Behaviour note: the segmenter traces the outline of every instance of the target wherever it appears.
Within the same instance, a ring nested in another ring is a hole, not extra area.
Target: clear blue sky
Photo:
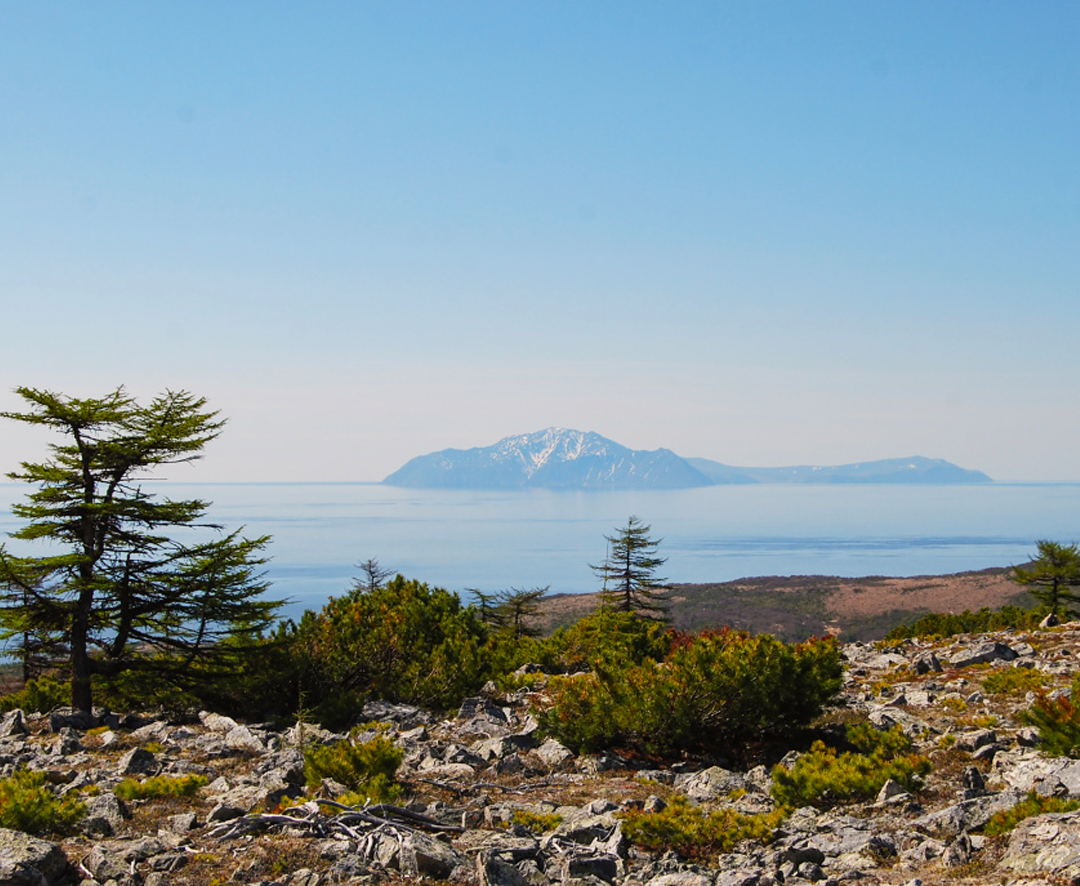
[[[260,3],[2,3],[0,7],[0,295],[3,304],[0,408],[15,408],[17,383],[91,396],[123,384],[140,397],[179,387],[207,396],[231,421],[199,467],[174,474],[192,480],[375,480],[428,450],[479,445],[552,425],[596,431],[634,448],[664,447],[737,465],[832,464],[915,454],[946,458],[1001,479],[1080,479],[1080,5],[1068,2],[723,2],[376,2]],[[40,433],[0,424],[0,467],[43,453]]]

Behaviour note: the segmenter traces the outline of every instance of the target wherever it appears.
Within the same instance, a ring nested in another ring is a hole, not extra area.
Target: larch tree
[[[619,528],[614,536],[605,536],[608,546],[608,553],[604,563],[589,566],[603,580],[600,595],[601,607],[618,612],[625,612],[656,620],[666,621],[669,605],[665,592],[667,579],[658,577],[655,573],[668,559],[656,555],[660,541],[650,538],[651,527],[644,524],[637,516],[630,516],[626,526]]]
[[[0,544],[0,639],[26,644],[32,637],[34,653],[71,672],[71,707],[89,713],[93,704],[93,679],[141,669],[180,684],[196,665],[200,679],[209,677],[217,660],[236,654],[243,638],[254,638],[272,623],[279,603],[262,599],[267,586],[260,569],[267,537],[250,539],[203,521],[209,502],[154,497],[139,484],[154,468],[198,460],[205,445],[219,434],[224,423],[201,399],[186,392],[166,392],[142,406],[120,388],[102,398],[81,399],[23,386],[15,390],[27,404],[25,412],[0,412],[0,417],[46,428],[61,435],[44,462],[26,462],[7,476],[35,487],[11,511],[26,523],[8,535],[21,546],[18,555]],[[45,549],[33,557],[22,552],[41,542]]]
[[[1036,543],[1038,555],[1027,568],[1013,567],[1012,580],[1027,587],[1031,594],[1056,617],[1073,613],[1080,600],[1080,548],[1075,544],[1066,545],[1048,540],[1041,540]]]

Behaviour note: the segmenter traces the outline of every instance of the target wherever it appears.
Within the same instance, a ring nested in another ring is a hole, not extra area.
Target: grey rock
[[[70,866],[66,855],[58,844],[36,838],[18,831],[0,828],[0,886],[52,886],[60,881],[68,872]]]
[[[1018,873],[1040,876],[1053,876],[1070,883],[1080,878],[1080,815],[1076,812],[1041,815],[1021,821],[1013,831],[1000,866]]]
[[[0,718],[0,738],[6,738],[14,736],[23,736],[29,734],[29,730],[26,724],[24,715],[22,709],[14,709],[3,714]]]
[[[403,875],[412,877],[425,876],[441,880],[447,879],[454,870],[463,864],[464,857],[448,845],[423,833],[415,832],[409,834],[402,843],[399,856],[399,868]]]
[[[738,789],[745,789],[745,777],[735,772],[715,766],[696,773],[690,773],[677,776],[674,781],[674,787],[691,798],[700,801],[710,801],[719,799]]]
[[[992,641],[986,641],[970,647],[963,648],[952,657],[950,664],[952,668],[962,668],[977,664],[989,663],[996,661],[1011,661],[1018,657],[1016,652],[1004,643]]]
[[[90,837],[105,837],[113,835],[122,825],[125,819],[129,817],[128,810],[121,800],[111,793],[103,793],[89,798],[85,801],[86,809],[86,815],[79,823],[79,830]]]
[[[516,867],[495,854],[487,852],[480,852],[477,856],[476,864],[477,876],[480,886],[530,886],[528,878]]]
[[[182,852],[168,852],[153,856],[148,859],[148,864],[152,872],[174,873],[184,867],[188,862],[188,856]]]
[[[564,883],[570,880],[594,878],[607,883],[613,883],[622,870],[617,858],[602,854],[571,853],[559,859],[557,866],[557,875]]]
[[[99,883],[104,883],[109,880],[121,880],[127,878],[129,867],[124,862],[119,854],[107,850],[99,845],[94,847],[81,863]]]
[[[141,775],[148,776],[156,774],[160,767],[154,754],[143,748],[135,748],[124,754],[118,761],[116,771],[118,775],[125,776]]]
[[[99,725],[98,717],[91,713],[76,710],[69,707],[54,710],[49,716],[49,725],[52,732],[57,733],[64,728],[72,728],[84,732]]]
[[[462,853],[473,854],[487,853],[512,862],[536,858],[539,852],[539,843],[535,838],[528,836],[517,836],[502,830],[487,830],[475,829],[466,831],[453,841],[453,847]]]
[[[182,835],[199,827],[197,816],[194,812],[185,812],[166,817],[166,829],[172,834]]]
[[[961,866],[970,862],[974,851],[970,839],[967,834],[961,834],[956,840],[947,847],[941,858],[942,866],[948,868]]]
[[[544,765],[551,769],[559,769],[572,762],[574,757],[572,752],[555,739],[549,738],[534,752]]]
[[[377,700],[368,702],[363,707],[360,714],[361,721],[370,722],[374,721],[392,723],[400,729],[411,729],[425,725],[430,725],[436,720],[431,714],[417,707],[406,704],[398,704]]]
[[[995,743],[998,739],[995,730],[985,729],[972,731],[958,734],[953,746],[959,750],[972,752],[981,747]]]
[[[913,822],[914,826],[935,837],[954,838],[963,832],[979,829],[987,823],[994,814],[1012,807],[1025,799],[1027,793],[1014,789],[1009,789],[1000,793],[966,800],[943,809],[923,816]]]
[[[934,652],[930,651],[926,651],[916,656],[912,661],[911,665],[915,672],[920,675],[933,672],[938,673],[942,672],[943,668]]]

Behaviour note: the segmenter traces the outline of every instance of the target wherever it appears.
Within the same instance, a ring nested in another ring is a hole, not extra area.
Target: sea
[[[634,514],[649,526],[666,561],[659,574],[673,582],[717,582],[764,575],[909,576],[950,573],[1022,564],[1033,556],[1037,539],[1080,542],[1080,483],[999,483],[972,486],[862,485],[745,485],[657,491],[451,490],[405,489],[370,483],[145,483],[144,490],[173,498],[198,498],[211,502],[207,518],[229,529],[241,527],[247,536],[270,536],[265,571],[274,598],[287,601],[281,612],[291,618],[346,592],[360,573],[359,564],[374,557],[387,570],[461,593],[547,587],[551,593],[579,593],[599,590],[591,565],[604,561],[609,537]],[[0,483],[0,534],[20,526],[9,507],[27,491],[21,484]],[[28,543],[8,541],[9,550],[26,554]]]

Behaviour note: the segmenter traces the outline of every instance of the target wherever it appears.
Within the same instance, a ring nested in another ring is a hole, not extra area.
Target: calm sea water
[[[1035,539],[1080,540],[1080,484],[1067,484],[1001,484],[968,487],[755,485],[652,492],[458,491],[400,489],[371,484],[162,484],[156,488],[174,498],[197,497],[213,501],[209,517],[229,528],[245,525],[247,535],[271,535],[269,574],[275,596],[292,599],[288,615],[319,606],[330,596],[342,594],[359,572],[355,564],[374,557],[391,570],[454,590],[550,587],[552,592],[584,592],[598,589],[589,565],[604,560],[605,539],[633,513],[650,525],[667,559],[662,575],[679,582],[723,581],[747,576],[807,574],[855,576],[937,574],[1022,563],[1033,553]],[[18,525],[8,507],[26,491],[18,484],[0,484],[0,530],[6,533]]]

